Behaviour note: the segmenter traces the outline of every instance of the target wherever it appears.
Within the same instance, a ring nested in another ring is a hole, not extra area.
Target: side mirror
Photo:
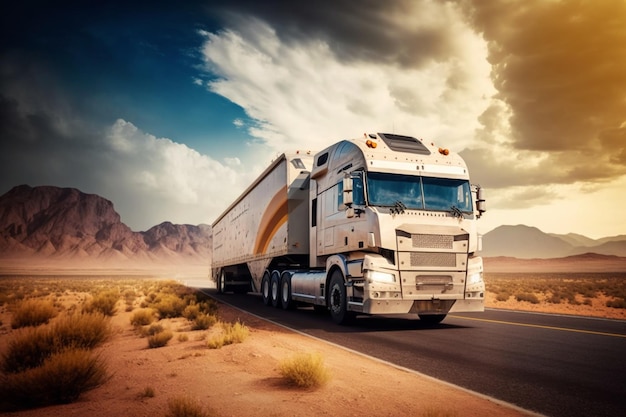
[[[350,207],[353,203],[353,181],[351,177],[348,176],[343,178],[343,204],[348,207]]]
[[[486,203],[484,197],[484,193],[483,189],[479,186],[477,186],[476,193],[476,201],[477,209],[479,213],[479,216],[486,212]]]

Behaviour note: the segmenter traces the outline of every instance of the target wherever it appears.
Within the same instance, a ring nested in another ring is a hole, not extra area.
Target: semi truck
[[[475,312],[484,310],[483,261],[477,253],[482,245],[476,222],[486,210],[482,187],[470,183],[466,162],[457,154],[416,137],[385,133],[371,133],[355,139],[342,140],[317,153],[305,152],[284,153],[275,159],[245,191],[212,223],[213,247],[211,275],[219,292],[260,293],[265,305],[286,309],[307,304],[320,311],[328,311],[337,324],[346,324],[358,315],[417,314],[422,321],[438,324],[451,312]]]

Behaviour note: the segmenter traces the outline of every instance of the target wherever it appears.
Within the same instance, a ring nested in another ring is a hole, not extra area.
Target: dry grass
[[[168,400],[168,411],[165,415],[165,417],[212,417],[217,415],[210,410],[205,410],[200,403],[189,397],[176,397]]]
[[[44,405],[68,403],[76,400],[81,394],[104,384],[109,378],[106,364],[102,358],[85,349],[70,348],[51,355],[45,358],[41,365],[21,372],[0,375],[0,409],[11,409],[30,408]]]
[[[207,341],[207,347],[214,349],[218,349],[224,346],[237,343],[242,343],[249,335],[249,328],[239,322],[233,323],[221,323],[221,333]]]
[[[535,304],[539,303],[543,300],[550,304],[591,305],[592,300],[600,296],[607,296],[606,306],[619,309],[626,309],[626,273],[488,273],[484,276],[488,292],[495,293],[495,301],[506,302],[512,295],[518,301],[525,301]]]
[[[13,329],[30,326],[36,326],[48,323],[48,321],[57,315],[57,310],[52,302],[48,300],[34,299],[28,299],[17,302],[13,310],[11,325]]]
[[[144,326],[149,325],[154,322],[155,318],[155,313],[153,309],[149,308],[142,308],[142,309],[135,311],[131,317],[130,321],[133,326]]]
[[[40,366],[47,358],[68,348],[83,349],[92,349],[100,345],[109,339],[112,333],[110,322],[101,314],[77,313],[72,314],[66,313],[47,325],[26,329],[16,334],[9,343],[7,351],[2,355],[1,366],[3,371],[7,373],[16,373]]]
[[[147,337],[148,343],[148,348],[157,348],[165,346],[173,337],[173,333],[170,329],[165,329],[151,335]]]
[[[302,388],[317,388],[326,384],[330,379],[330,372],[324,365],[324,361],[321,355],[317,354],[299,354],[291,358],[287,359],[280,363],[279,368],[281,374],[289,384]]]

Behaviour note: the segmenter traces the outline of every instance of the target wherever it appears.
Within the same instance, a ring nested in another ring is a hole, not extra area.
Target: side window
[[[340,186],[336,185],[325,191],[322,195],[323,196],[324,214],[322,214],[326,217],[330,216],[338,212],[339,205],[338,196],[338,190]]]
[[[353,201],[354,205],[360,206],[364,206],[365,204],[364,186],[363,181],[362,173],[359,173],[358,177],[353,178]]]

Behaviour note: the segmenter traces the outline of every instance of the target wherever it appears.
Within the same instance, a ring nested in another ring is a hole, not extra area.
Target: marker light
[[[449,150],[444,148],[439,148],[438,150],[440,154],[445,155],[449,155]]]
[[[372,149],[377,147],[377,143],[372,141],[372,140],[367,139],[366,144],[369,148],[373,148]]]

